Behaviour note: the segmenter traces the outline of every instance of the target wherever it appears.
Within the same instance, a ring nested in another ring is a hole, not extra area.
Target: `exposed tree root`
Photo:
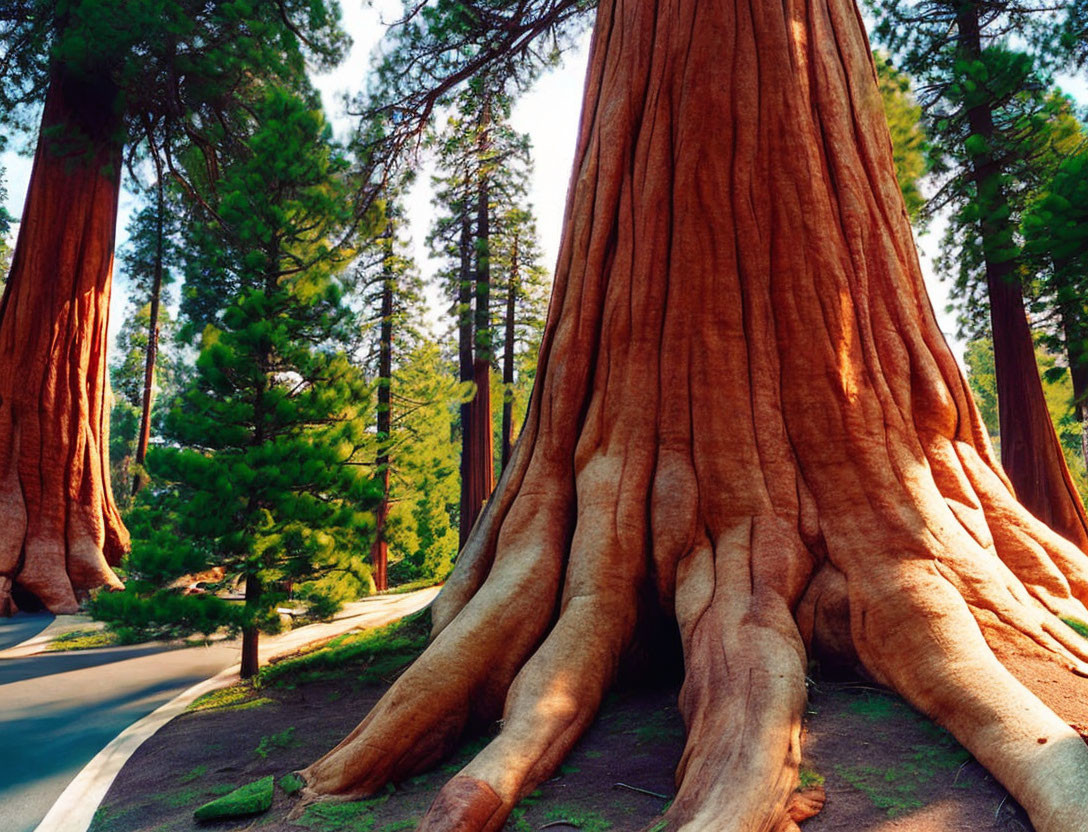
[[[1060,618],[1088,619],[1088,555],[1041,524],[1015,500],[929,305],[894,172],[868,45],[852,0],[788,0],[783,4],[673,0],[605,0],[600,5],[563,243],[530,413],[514,457],[434,608],[435,640],[349,738],[304,772],[307,800],[367,794],[438,761],[470,722],[502,718],[500,733],[440,793],[423,822],[424,830],[496,830],[521,798],[551,774],[588,725],[647,619],[664,614],[677,623],[686,674],[679,703],[688,728],[668,829],[784,832],[821,808],[820,792],[798,792],[807,655],[861,668],[947,727],[1024,804],[1039,832],[1088,831],[1088,748],[1069,723],[1088,724],[1088,696],[1056,696],[1055,688],[1088,692],[1088,643]]]

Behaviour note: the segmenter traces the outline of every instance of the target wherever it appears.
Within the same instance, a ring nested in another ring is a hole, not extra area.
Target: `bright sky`
[[[576,48],[567,55],[562,66],[541,78],[530,93],[520,98],[512,117],[513,127],[531,135],[535,165],[530,198],[537,217],[542,246],[549,267],[556,263],[567,188],[571,172],[588,51],[588,30]],[[349,58],[334,72],[316,79],[333,122],[344,125],[340,95],[357,91],[364,85],[371,53],[384,29],[383,23],[395,19],[401,7],[399,0],[376,0],[371,4],[350,1],[343,4],[344,22],[355,43]],[[428,258],[424,241],[432,214],[430,180],[432,168],[426,164],[407,200],[412,250],[425,278],[433,273],[439,265]],[[934,278],[931,266],[941,231],[937,223],[933,231],[918,240],[923,268],[938,317],[948,338],[955,330],[954,318],[943,311],[947,303],[947,289]],[[8,208],[13,216],[20,217],[29,177],[30,159],[7,150],[0,157],[7,170]],[[119,328],[127,298],[127,285],[119,274],[111,304],[111,339]],[[127,193],[122,198],[121,215],[118,227],[118,244],[123,244],[128,217],[136,201]],[[1082,102],[1088,99],[1088,86],[1062,78],[1064,88],[1072,90]],[[442,314],[439,298],[431,296],[431,324],[438,324]],[[962,356],[963,344],[952,342],[957,356]]]

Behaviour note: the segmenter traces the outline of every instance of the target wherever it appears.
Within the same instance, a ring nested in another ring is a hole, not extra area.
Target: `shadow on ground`
[[[285,820],[293,799],[278,788],[272,811],[254,820],[198,824],[191,818],[194,809],[218,795],[269,774],[280,777],[311,762],[349,732],[386,688],[365,683],[343,667],[333,677],[239,692],[222,697],[227,706],[181,716],[145,744],[124,768],[100,809],[91,832],[186,832],[193,830],[258,828],[272,832],[394,832],[413,829],[443,783],[486,742],[487,736],[467,740],[455,757],[431,772],[397,785],[366,801],[312,806],[297,822]],[[829,793],[825,812],[803,825],[805,831],[1002,832],[1032,829],[1024,814],[999,785],[946,733],[891,695],[872,686],[829,684],[817,684],[811,692],[803,775],[807,782],[824,782]],[[505,827],[516,832],[542,829],[631,832],[655,823],[673,795],[673,772],[683,748],[683,724],[676,707],[676,687],[619,691],[608,698],[595,725],[558,772],[520,805]]]

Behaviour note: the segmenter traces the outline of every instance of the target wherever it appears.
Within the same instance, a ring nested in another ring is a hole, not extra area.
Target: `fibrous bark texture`
[[[807,653],[843,653],[950,729],[1026,806],[1038,830],[1087,830],[1088,750],[1052,696],[1022,669],[1027,659],[1081,684],[1088,644],[1058,617],[1088,617],[1088,558],[1016,502],[928,302],[895,173],[867,40],[853,0],[791,0],[754,6],[739,0],[606,0],[600,4],[560,257],[533,398],[513,457],[433,609],[434,641],[348,738],[305,771],[309,798],[367,794],[436,763],[471,721],[502,719],[498,736],[439,793],[422,830],[496,830],[519,799],[548,777],[590,723],[623,658],[650,619],[662,612],[676,620],[686,675],[680,698],[688,736],[668,817],[670,830],[788,830],[820,807],[820,795],[797,793]]]
[[[0,308],[0,614],[13,612],[12,590],[29,592],[53,612],[75,612],[80,593],[102,585],[121,586],[112,569],[128,546],[128,536],[114,502],[109,482],[106,348],[114,237],[121,170],[120,123],[113,86],[98,79],[69,77],[58,71],[47,94],[40,137],[9,279]]]

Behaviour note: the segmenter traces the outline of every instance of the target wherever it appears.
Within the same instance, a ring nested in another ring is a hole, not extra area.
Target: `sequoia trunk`
[[[464,447],[462,494],[461,537],[465,541],[482,508],[494,489],[493,433],[490,382],[492,335],[490,316],[490,222],[488,156],[490,149],[489,129],[490,123],[489,108],[486,102],[482,109],[478,155],[477,210],[475,234],[475,307],[473,323],[475,352],[473,362],[474,395],[468,406],[469,410],[468,442]]]
[[[155,365],[157,358],[157,352],[160,327],[160,309],[163,275],[165,210],[164,191],[161,168],[156,157],[157,176],[156,233],[156,243],[150,302],[150,313],[143,385],[140,429],[136,453],[137,470],[133,478],[132,491],[134,496],[147,481],[143,470],[150,437],[150,427]]]
[[[107,339],[113,249],[121,171],[121,124],[115,87],[101,78],[74,76],[57,71],[50,82],[26,203],[7,285],[0,306],[0,613],[12,613],[14,596],[36,600],[55,613],[75,612],[80,595],[99,585],[121,586],[112,570],[128,546],[128,537],[114,501],[109,481]]]
[[[993,340],[1001,443],[1001,461],[1019,500],[1041,520],[1088,552],[1088,517],[1073,482],[1047,408],[1015,260],[996,256],[997,241],[1013,237],[1007,220],[994,219],[1009,216],[1007,197],[1000,182],[1002,172],[990,151],[971,155],[972,173],[980,206],[980,232],[982,237]],[[957,17],[962,58],[970,63],[982,57],[978,3],[965,1]],[[984,137],[987,147],[992,147],[995,134],[993,114],[984,103],[967,109],[971,135]]]
[[[376,474],[381,485],[381,495],[376,512],[375,538],[371,551],[371,560],[376,591],[385,591],[388,587],[387,575],[388,547],[385,533],[389,507],[390,481],[390,458],[392,411],[391,389],[392,379],[393,302],[394,279],[391,266],[393,239],[391,220],[384,241],[383,280],[382,284],[379,333],[379,356],[377,426],[378,453],[376,460]]]
[[[504,328],[503,374],[504,392],[501,435],[502,439],[501,458],[501,468],[504,472],[509,462],[513,444],[513,396],[517,298],[520,287],[518,239],[515,233],[512,243],[510,269],[508,278]]]
[[[1017,503],[928,301],[894,167],[869,45],[853,0],[799,0],[755,5],[735,0],[602,0],[598,12],[559,261],[530,409],[513,455],[432,611],[435,639],[349,737],[306,770],[304,800],[369,793],[433,765],[454,747],[467,724],[500,721],[500,733],[438,794],[422,830],[499,830],[515,804],[554,771],[589,724],[642,626],[663,614],[676,620],[686,673],[679,703],[688,728],[675,796],[663,820],[671,831],[785,832],[821,807],[821,793],[797,791],[807,654],[837,649],[948,728],[1020,800],[1041,832],[1087,831],[1088,749],[1069,722],[1088,724],[1088,644],[1059,618],[1088,620],[1088,557]]]
[[[462,216],[459,246],[458,331],[459,380],[465,385],[474,381],[472,300],[474,281],[472,274],[472,237],[471,222],[467,212]],[[460,408],[461,445],[460,475],[461,481],[459,527],[459,549],[464,547],[480,508],[480,501],[473,488],[473,464],[476,432],[472,429],[475,412],[471,399],[462,401]]]

